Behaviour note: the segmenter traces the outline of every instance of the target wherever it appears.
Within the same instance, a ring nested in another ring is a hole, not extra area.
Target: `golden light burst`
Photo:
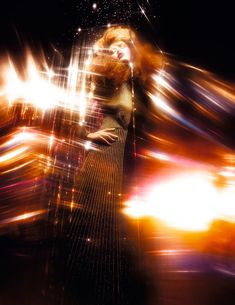
[[[224,219],[235,222],[235,209],[234,205],[235,195],[235,174],[230,172],[230,181],[234,182],[226,185],[222,188],[218,188],[214,183],[215,177],[207,172],[196,171],[178,174],[164,181],[154,183],[149,186],[143,187],[145,196],[141,195],[134,195],[130,200],[125,203],[124,213],[129,216],[134,218],[149,217],[155,218],[163,222],[169,226],[180,230],[191,231],[204,231],[209,229],[212,222],[217,219]]]

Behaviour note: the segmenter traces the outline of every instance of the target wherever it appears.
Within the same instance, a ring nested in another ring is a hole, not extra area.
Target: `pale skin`
[[[103,144],[110,145],[117,140],[118,140],[118,136],[117,136],[112,132],[115,131],[115,128],[106,128],[93,133],[89,133],[86,138],[91,141],[103,143]],[[131,58],[131,54],[130,49],[127,44],[123,41],[117,41],[110,45],[109,49],[110,49],[113,58],[123,61],[130,62]]]
[[[110,55],[114,58],[124,62],[130,62],[131,58],[131,54],[130,49],[127,44],[123,41],[117,41],[110,45],[109,49],[110,49],[112,55]]]
[[[91,141],[99,142],[108,145],[110,145],[118,139],[118,136],[117,136],[112,132],[115,131],[115,128],[107,128],[94,132],[95,133],[90,133],[87,135],[87,139]]]

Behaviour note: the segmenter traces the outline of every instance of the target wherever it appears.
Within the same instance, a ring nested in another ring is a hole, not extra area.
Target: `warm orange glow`
[[[177,176],[165,182],[159,183],[148,188],[148,191],[144,199],[136,196],[131,200],[126,203],[125,214],[135,218],[138,217],[150,216],[160,220],[167,224],[167,225],[178,229],[192,231],[203,231],[208,229],[212,221],[216,219],[228,219],[231,221],[235,221],[235,209],[234,205],[235,199],[235,192],[234,187],[228,186],[222,189],[217,189],[213,182],[212,176],[205,172],[190,173],[182,174]]]
[[[29,148],[26,146],[24,147],[22,147],[18,149],[14,149],[11,151],[7,153],[0,156],[0,164],[4,162],[6,162],[15,158],[19,156]]]

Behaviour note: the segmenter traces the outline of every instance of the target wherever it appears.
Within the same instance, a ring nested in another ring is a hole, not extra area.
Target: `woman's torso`
[[[100,127],[100,129],[111,128],[122,128],[127,129],[131,121],[132,111],[132,97],[131,90],[128,84],[124,83],[115,92],[107,101],[108,102],[103,102],[102,108],[103,112],[103,118],[102,123]]]

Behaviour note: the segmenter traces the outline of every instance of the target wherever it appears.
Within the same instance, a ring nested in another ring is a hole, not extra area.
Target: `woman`
[[[73,214],[69,236],[70,240],[69,249],[68,276],[65,288],[65,304],[106,305],[147,304],[144,286],[141,280],[142,274],[140,274],[131,248],[135,249],[135,244],[128,235],[121,213],[123,162],[128,131],[132,130],[132,140],[133,148],[128,160],[135,158],[135,142],[136,118],[143,109],[147,112],[146,101],[143,88],[148,86],[148,81],[154,69],[159,69],[162,64],[162,57],[148,45],[141,44],[132,30],[127,27],[118,26],[109,28],[95,44],[94,48],[95,52],[90,69],[92,74],[96,89],[96,96],[98,97],[103,114],[103,118],[99,130],[86,135],[87,139],[96,143],[96,149],[89,152],[78,178],[78,192],[77,203],[79,207]]]

